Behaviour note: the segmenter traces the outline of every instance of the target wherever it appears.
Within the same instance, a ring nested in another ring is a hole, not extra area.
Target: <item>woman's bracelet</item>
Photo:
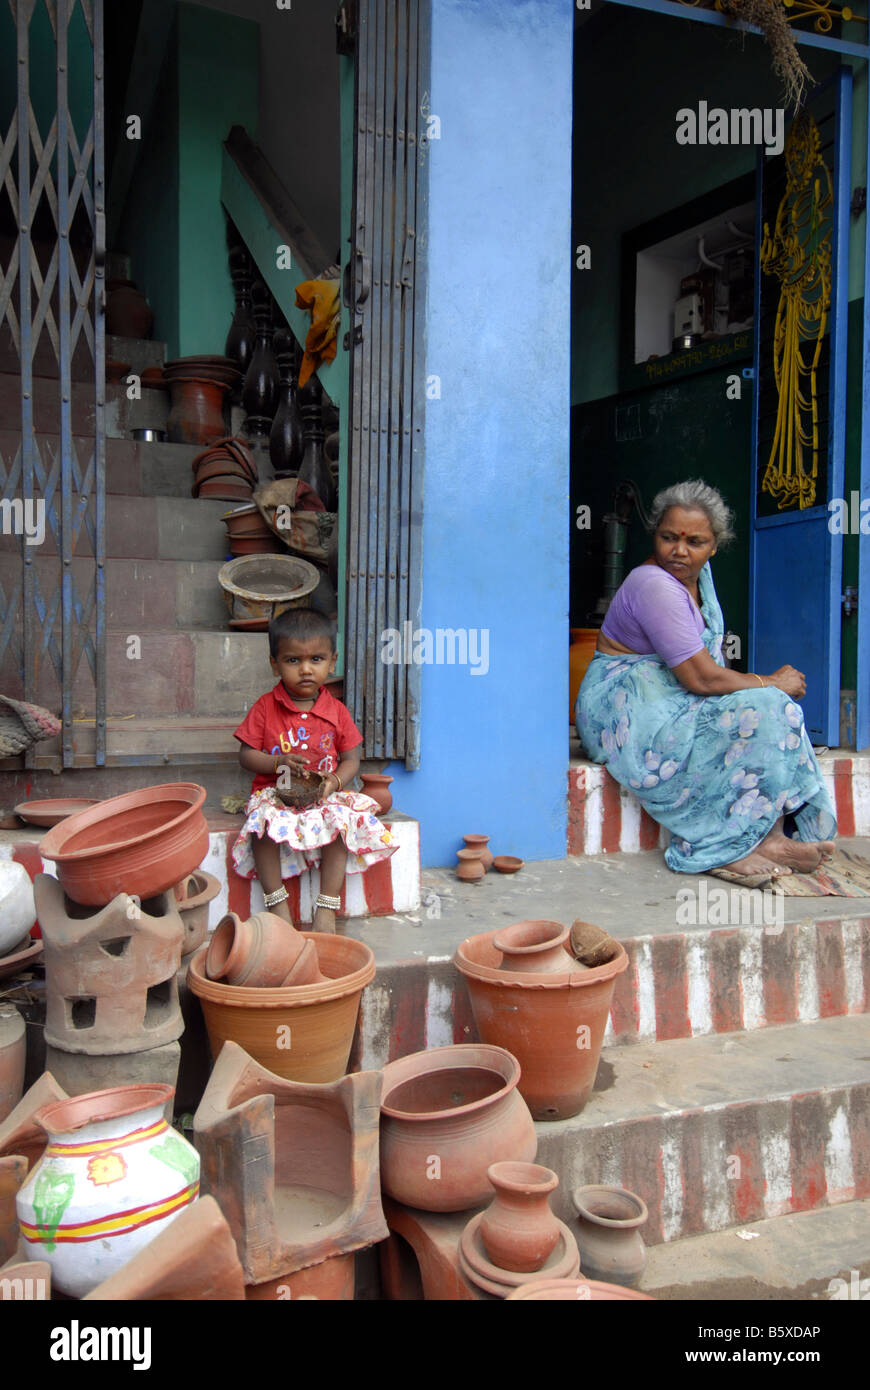
[[[765,682],[761,676],[756,673],[751,673],[754,677],[754,678],[758,680],[762,688],[766,688]]]

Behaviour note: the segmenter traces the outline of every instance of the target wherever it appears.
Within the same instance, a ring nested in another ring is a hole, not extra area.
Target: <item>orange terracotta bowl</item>
[[[524,865],[524,861],[520,858],[509,856],[496,856],[493,861],[493,865],[496,870],[503,874],[513,874],[519,871]]]

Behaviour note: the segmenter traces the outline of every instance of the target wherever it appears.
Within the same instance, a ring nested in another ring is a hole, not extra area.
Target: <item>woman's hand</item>
[[[770,686],[774,686],[791,697],[799,699],[806,694],[806,680],[803,674],[790,665],[784,665],[771,674],[764,677],[765,683]]]

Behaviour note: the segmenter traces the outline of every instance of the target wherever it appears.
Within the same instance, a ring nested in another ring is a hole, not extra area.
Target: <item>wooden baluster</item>
[[[278,405],[273,421],[269,446],[271,458],[276,477],[294,477],[298,475],[304,454],[304,441],[302,420],[297,400],[298,373],[300,357],[295,340],[290,330],[282,327],[276,330],[273,341],[280,374]]]
[[[323,389],[316,374],[311,376],[306,385],[296,393],[302,417],[305,448],[304,455],[299,471],[299,479],[309,484],[323,503],[327,511],[337,512],[337,492],[331,470],[324,454],[324,432],[322,416]]]
[[[252,290],[253,315],[256,327],[256,341],[254,351],[244,381],[242,403],[246,413],[245,431],[251,438],[259,441],[263,448],[267,446],[277,402],[279,379],[278,366],[272,346],[272,300],[268,288],[259,280],[254,282]]]
[[[229,258],[230,274],[233,286],[236,307],[225,345],[225,355],[233,360],[244,375],[249,367],[255,345],[255,327],[251,302],[252,265],[248,252],[242,244],[236,244],[230,251]]]

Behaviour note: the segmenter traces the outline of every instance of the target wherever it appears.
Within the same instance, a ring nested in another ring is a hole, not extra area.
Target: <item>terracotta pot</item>
[[[460,1272],[472,1283],[486,1292],[503,1298],[513,1289],[529,1282],[554,1278],[572,1278],[580,1273],[580,1261],[576,1241],[569,1227],[557,1220],[557,1241],[537,1271],[512,1271],[493,1262],[488,1255],[482,1239],[482,1225],[486,1212],[481,1212],[472,1217],[463,1230],[460,1237],[457,1262]]]
[[[496,856],[493,861],[493,865],[497,872],[504,874],[513,874],[519,871],[523,867],[524,861],[520,858],[513,856]]]
[[[463,836],[464,843],[467,848],[476,851],[487,872],[492,866],[495,858],[488,847],[490,837],[482,834],[470,834]]]
[[[486,871],[477,851],[471,849],[457,850],[457,863],[456,874],[457,878],[464,882],[478,882],[484,878]]]
[[[264,911],[244,920],[233,913],[227,914],[216,927],[206,953],[205,972],[210,980],[221,980],[228,985],[264,988],[280,986],[297,963],[307,943],[300,933],[289,923],[277,915]]]
[[[139,339],[146,339],[150,337],[154,319],[153,313],[144,294],[129,280],[114,279],[107,282],[106,318],[105,323],[107,333],[116,336]]]
[[[579,689],[588,668],[594,656],[599,634],[599,628],[581,628],[579,629],[570,629],[571,643],[569,650],[569,725],[574,723],[576,702]]]
[[[377,804],[382,814],[388,812],[393,804],[392,796],[389,790],[389,785],[394,781],[393,777],[382,774],[364,773],[360,775],[362,785],[361,789],[363,794],[371,797]]]
[[[428,1211],[458,1211],[483,1203],[492,1193],[487,1171],[491,1163],[505,1158],[532,1161],[537,1151],[537,1138],[529,1110],[516,1088],[521,1073],[515,1058],[502,1048],[478,1044],[461,1044],[432,1049],[390,1062],[384,1069],[384,1094],[381,1109],[381,1179],[383,1191],[400,1202]]]
[[[199,1183],[199,1157],[194,1147],[168,1126],[162,1110],[175,1092],[169,1085],[141,1084],[95,1092],[47,1105],[35,1117],[50,1138],[45,1152],[19,1192],[16,1203],[22,1235],[31,1254],[50,1263],[54,1285],[69,1296],[80,1297],[117,1272],[174,1220],[176,1215],[197,1198]]]
[[[514,1272],[533,1272],[541,1268],[558,1244],[561,1225],[549,1207],[549,1196],[559,1185],[558,1176],[549,1169],[537,1164],[501,1161],[491,1165],[488,1170],[489,1181],[496,1190],[496,1197],[481,1218],[480,1235],[487,1254],[497,1267]]]
[[[502,954],[501,969],[505,971],[550,974],[576,969],[576,962],[566,949],[570,928],[559,923],[545,920],[529,920],[501,928],[493,939],[493,944]]]
[[[167,438],[170,442],[188,444],[207,444],[224,436],[226,432],[223,411],[224,398],[229,388],[228,384],[196,376],[168,378],[171,404],[167,422]]]
[[[188,985],[201,1001],[213,1057],[217,1058],[225,1041],[234,1040],[271,1072],[292,1080],[322,1082],[338,1080],[346,1073],[363,988],[375,977],[375,961],[370,947],[351,938],[304,932],[300,934],[314,942],[323,982],[270,988],[235,987],[209,980],[204,972],[206,950],[204,946],[189,960]]]
[[[586,970],[571,969],[572,961],[564,974],[549,975],[500,969],[501,955],[493,943],[498,931],[468,937],[459,947],[454,962],[465,978],[479,1035],[485,1042],[504,1047],[515,1054],[522,1070],[520,1090],[537,1120],[563,1119],[578,1113],[586,1103],[593,1087],[617,974],[626,969],[629,960],[621,944],[613,959],[598,968]]]
[[[193,495],[197,497],[227,501],[243,501],[251,497],[252,492],[251,485],[240,478],[236,482],[222,478],[209,480],[194,488]]]
[[[208,931],[209,905],[220,891],[221,885],[216,877],[201,869],[186,877],[182,883],[176,886],[175,895],[179,912],[184,926],[184,940],[182,948],[182,957],[192,953],[205,939]],[[179,895],[178,888],[185,890]]]
[[[22,1098],[26,1055],[25,1021],[13,1005],[0,1002],[0,1122],[4,1121]]]
[[[576,1189],[573,1198],[578,1214],[574,1229],[581,1255],[582,1268],[591,1278],[602,1279],[610,1283],[632,1287],[639,1282],[646,1264],[646,1252],[640,1229],[648,1217],[648,1210],[642,1198],[620,1187],[601,1185],[590,1185]]]
[[[33,886],[29,875],[23,865],[11,859],[0,860],[0,957],[19,946],[25,936],[29,934],[36,920]]]
[[[650,1295],[609,1284],[580,1277],[546,1280],[524,1284],[507,1295],[505,1301],[524,1301],[528,1300],[581,1302],[586,1301],[621,1301],[635,1300],[654,1301]]]
[[[40,844],[41,856],[56,863],[58,879],[68,896],[78,904],[104,906],[122,891],[146,900],[166,891],[199,866],[208,851],[208,827],[201,810],[207,791],[196,784],[181,782],[150,787],[105,800],[64,820],[45,835]]]
[[[16,815],[30,824],[50,828],[69,816],[98,803],[96,799],[74,798],[57,798],[45,800],[37,800],[21,803],[14,808]]]

